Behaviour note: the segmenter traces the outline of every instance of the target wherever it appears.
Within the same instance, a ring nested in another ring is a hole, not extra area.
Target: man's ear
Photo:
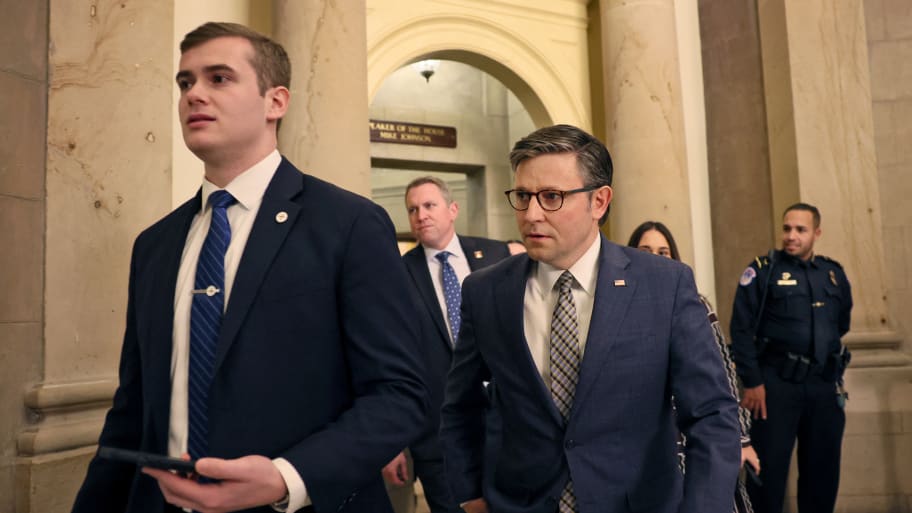
[[[592,203],[593,217],[600,219],[604,214],[613,198],[613,189],[609,186],[604,186],[592,192]]]
[[[290,92],[285,86],[276,86],[268,90],[265,95],[265,100],[267,103],[266,120],[273,121],[283,118],[289,105],[290,99]]]

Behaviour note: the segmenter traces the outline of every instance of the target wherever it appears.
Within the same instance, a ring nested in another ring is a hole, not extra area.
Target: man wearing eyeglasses
[[[469,275],[463,286],[461,327],[442,411],[441,439],[453,495],[466,512],[650,512],[731,513],[740,452],[736,403],[726,381],[724,369],[688,266],[614,244],[599,234],[612,198],[612,164],[606,147],[591,135],[567,124],[539,129],[516,143],[510,155],[515,187],[506,193],[528,252]],[[498,383],[491,404],[504,432],[496,454],[485,454],[485,380]],[[687,476],[679,471],[676,444],[678,430],[687,436]]]

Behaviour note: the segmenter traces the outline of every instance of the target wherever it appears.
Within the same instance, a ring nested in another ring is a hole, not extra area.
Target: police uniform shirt
[[[805,262],[780,250],[771,253],[772,260],[767,256],[757,257],[745,270],[741,277],[735,298],[730,328],[732,340],[732,351],[739,375],[747,388],[763,384],[760,366],[763,355],[758,354],[755,337],[767,343],[765,353],[774,354],[792,353],[809,357],[813,366],[823,366],[830,354],[840,351],[840,338],[849,330],[852,302],[850,285],[840,264],[829,258],[815,255]],[[762,302],[763,312],[757,315]]]

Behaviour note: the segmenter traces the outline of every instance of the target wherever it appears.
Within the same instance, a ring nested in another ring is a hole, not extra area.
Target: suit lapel
[[[458,240],[465,256],[469,267],[472,272],[473,272],[490,264],[486,264],[487,257],[479,247],[476,240],[472,238],[459,236]]]
[[[171,382],[170,373],[173,348],[174,299],[181,260],[190,226],[201,205],[200,190],[196,196],[182,205],[169,216],[167,223],[161,231],[161,239],[157,241],[150,259],[145,268],[155,270],[157,274],[149,280],[152,289],[144,302],[136,302],[136,308],[153,312],[147,335],[139,334],[139,340],[146,346],[143,355],[146,361],[142,369],[151,376],[145,382],[155,384],[159,388],[150,391],[144,396],[152,400],[160,401],[160,405],[149,408],[151,412],[170,412]],[[158,447],[165,448],[167,444],[168,424],[169,416],[166,414],[153,417],[152,421]]]
[[[421,298],[427,307],[442,340],[446,342],[448,350],[451,349],[450,336],[443,318],[443,313],[436,294],[426,259],[423,246],[419,245],[405,255],[404,259],[407,269],[413,280]]]
[[[218,371],[245,318],[276,255],[296,221],[301,207],[291,199],[302,191],[302,174],[283,158],[274,176],[266,190],[241,259],[234,281],[230,298],[219,336],[214,372]],[[280,221],[277,217],[280,213],[284,213],[284,220]]]
[[[637,286],[627,271],[630,261],[618,247],[607,242],[603,236],[599,261],[599,268],[593,308],[583,361],[581,363],[579,379],[574,398],[574,410],[584,402],[593,385],[598,378],[613,345],[618,328],[625,316]],[[618,280],[623,280],[624,285],[620,286]]]
[[[505,354],[516,355],[521,355],[518,370],[521,380],[537,388],[536,394],[555,422],[563,425],[563,418],[552,400],[550,391],[545,385],[539,373],[529,349],[527,340],[524,335],[524,301],[526,285],[532,263],[528,257],[524,256],[514,265],[509,266],[501,279],[493,282],[495,302],[500,328],[502,332],[501,338],[509,346]],[[511,332],[520,336],[510,336]]]

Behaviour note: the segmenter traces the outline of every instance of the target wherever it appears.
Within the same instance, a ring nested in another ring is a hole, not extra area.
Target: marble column
[[[784,208],[799,200],[819,206],[822,216],[822,235],[816,246],[818,253],[833,257],[842,263],[853,286],[852,334],[849,338],[857,348],[881,349],[886,346],[897,347],[900,337],[890,329],[884,282],[884,265],[879,186],[877,177],[871,94],[863,0],[790,2],[786,0],[767,0],[758,3],[765,79],[772,187],[773,214],[778,222]]]
[[[19,432],[35,421],[23,406],[23,391],[40,381],[42,375],[43,329],[45,177],[45,159],[47,103],[47,28],[48,0],[29,2],[13,2],[6,5],[4,16],[0,18],[0,95],[0,225],[0,330],[0,439],[5,440],[0,449],[0,511],[15,511],[16,485],[15,463],[18,453],[15,441]]]
[[[116,382],[117,362],[123,334],[130,248],[138,232],[170,209],[171,168],[172,4],[166,3],[137,4],[99,0],[93,3],[49,2],[45,18],[37,24],[47,28],[47,84],[41,96],[46,99],[46,117],[40,109],[19,121],[22,133],[46,133],[46,160],[28,171],[43,175],[44,222],[31,234],[44,252],[31,255],[40,265],[44,277],[43,300],[37,309],[43,333],[36,342],[41,355],[26,364],[38,367],[36,379],[23,383],[16,389],[27,393],[20,403],[28,413],[26,426],[16,435],[16,512],[67,511],[83,476]]]
[[[822,216],[822,236],[815,249],[842,262],[853,288],[852,331],[843,339],[853,351],[853,360],[845,379],[850,392],[842,460],[842,475],[837,512],[905,512],[912,494],[912,465],[906,456],[912,446],[912,432],[907,421],[912,413],[912,358],[900,350],[902,337],[891,328],[886,295],[880,196],[875,153],[870,74],[863,0],[832,2],[828,0],[767,0],[758,2],[767,110],[773,208],[777,222],[784,208],[799,200],[819,206]],[[788,507],[794,512],[794,488],[792,484]]]
[[[687,129],[705,138],[705,130],[697,130],[687,122],[686,110],[690,107],[688,91],[693,90],[699,100],[698,107],[702,109],[702,83],[697,87],[683,81],[681,58],[700,76],[698,34],[695,28],[696,8],[694,4],[691,24],[678,22],[688,12],[677,12],[674,0],[601,0],[599,6],[606,143],[613,157],[615,194],[609,219],[612,238],[623,244],[636,226],[647,219],[664,222],[674,234],[683,259],[699,269],[700,263],[708,261],[710,266],[698,278],[698,285],[712,296],[714,280],[708,218],[708,205],[703,202],[696,206],[706,209],[706,216],[694,216],[692,198],[694,191],[690,173],[706,171],[705,151],[693,153],[694,149],[705,148],[705,139],[689,140]],[[696,44],[690,48],[682,47],[678,37],[683,29],[695,38]],[[701,221],[701,230],[694,230],[694,220]],[[699,248],[695,248],[695,235],[700,235]],[[706,190],[696,198],[706,197]],[[695,262],[695,255],[700,257],[702,262]]]
[[[370,157],[368,119],[366,33],[366,9],[364,0],[354,0],[340,3],[327,0],[301,2],[297,0],[273,0],[274,36],[288,51],[292,64],[291,105],[279,131],[279,149],[303,171],[365,196],[370,196]]]

